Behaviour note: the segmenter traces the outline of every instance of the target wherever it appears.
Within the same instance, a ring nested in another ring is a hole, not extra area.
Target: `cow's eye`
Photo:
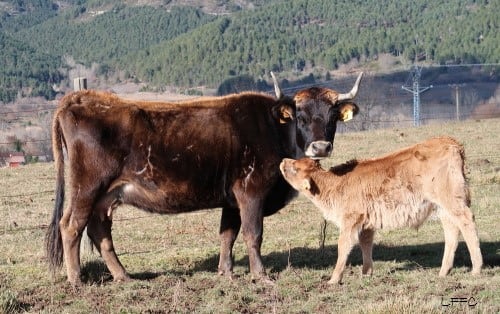
[[[328,113],[329,119],[332,120],[330,119],[335,119],[337,118],[339,113],[338,114],[338,110],[330,109]]]
[[[299,124],[303,124],[302,125],[306,124],[307,121],[305,117],[303,116],[298,116],[297,119]]]

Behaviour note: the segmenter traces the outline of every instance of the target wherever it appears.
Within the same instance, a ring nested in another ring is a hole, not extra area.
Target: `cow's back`
[[[280,125],[273,120],[272,114],[273,98],[261,94],[249,93],[218,98],[205,98],[189,102],[169,103],[125,101],[112,94],[89,91],[71,93],[62,100],[58,115],[62,121],[68,152],[78,150],[78,154],[95,158],[94,168],[77,171],[79,176],[90,175],[108,186],[102,190],[117,190],[124,202],[155,212],[174,212],[223,206],[237,206],[231,189],[237,180],[242,181],[249,193],[268,193],[271,189],[282,192],[281,200],[290,190],[279,179],[278,165],[282,158],[290,156],[290,147],[283,145],[287,130],[282,130]],[[280,200],[275,204],[284,205],[284,201]]]

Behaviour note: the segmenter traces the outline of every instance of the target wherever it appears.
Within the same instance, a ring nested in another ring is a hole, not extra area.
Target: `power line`
[[[19,142],[23,144],[31,143],[48,142],[52,140],[50,139],[40,139],[38,140],[22,140],[11,142],[0,142],[0,145],[11,145],[15,144]]]
[[[430,65],[427,67],[463,67],[482,66],[500,66],[500,63],[476,63],[474,64],[454,64],[436,65]]]
[[[17,111],[0,111],[1,114],[13,114],[24,113],[28,113],[44,111],[53,111],[57,109],[55,108],[47,108],[43,109],[39,108],[40,109],[21,110]]]

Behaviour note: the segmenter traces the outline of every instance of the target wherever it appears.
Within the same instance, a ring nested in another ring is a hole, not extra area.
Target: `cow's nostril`
[[[332,144],[328,142],[325,148],[326,153],[328,154],[332,151],[333,147],[333,146]]]
[[[317,153],[319,149],[318,144],[315,142],[314,141],[311,145],[312,149],[314,153]]]

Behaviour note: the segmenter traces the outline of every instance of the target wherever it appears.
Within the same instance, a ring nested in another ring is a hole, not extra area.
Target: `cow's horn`
[[[358,91],[359,84],[361,80],[363,73],[364,72],[361,72],[358,77],[353,87],[349,93],[343,94],[339,94],[337,100],[338,101],[348,100],[353,99],[356,95]]]
[[[280,88],[277,80],[273,72],[271,70],[270,74],[272,77],[274,84],[275,92],[277,99],[278,99],[282,98],[283,94],[281,88]]]

